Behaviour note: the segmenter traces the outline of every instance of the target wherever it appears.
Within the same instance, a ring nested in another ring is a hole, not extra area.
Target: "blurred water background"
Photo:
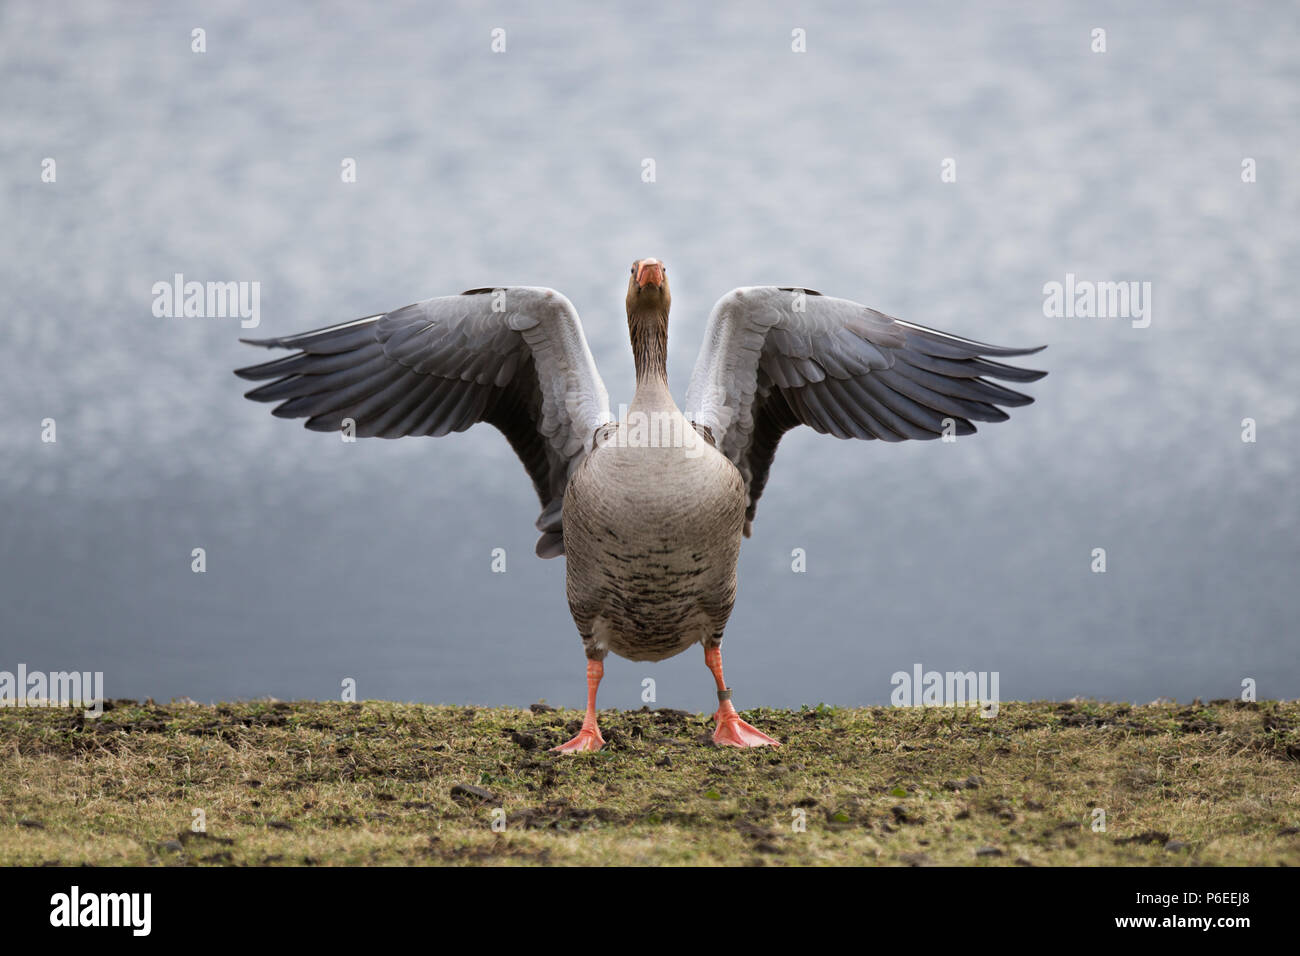
[[[723,649],[739,706],[886,703],[895,670],[998,670],[1002,698],[1235,696],[1249,676],[1265,698],[1300,694],[1297,467],[1300,90],[1300,6],[1268,3],[663,5],[555,4],[4,4],[0,14],[0,669],[103,670],[109,696],[335,698],[349,676],[361,697],[491,705],[581,704],[583,657],[564,599],[563,562],[534,559],[536,498],[504,439],[486,425],[451,438],[345,443],[272,418],[230,371],[265,355],[238,344],[238,319],[154,318],[151,285],[172,278],[260,282],[261,335],[289,334],[480,285],[551,284],[574,300],[614,403],[631,399],[633,379],[622,304],[628,264],[639,255],[665,259],[674,285],[670,374],[681,397],[712,301],[737,284],[803,284],[926,325],[1002,345],[1048,344],[1036,404],[955,444],[841,442],[803,429],[786,437],[741,560],[741,594]],[[1066,277],[1152,282],[1152,323],[1044,317],[1042,287]],[[655,665],[610,661],[601,706],[639,707],[644,677],[657,680],[657,705],[711,710],[713,686],[698,654]],[[508,573],[489,572],[495,547],[507,549]],[[805,549],[808,573],[791,573],[792,548]],[[356,159],[358,182],[340,182],[343,158]],[[40,182],[43,158],[57,160],[57,182]],[[40,441],[42,419],[56,419],[57,443]],[[493,28],[506,29],[506,53],[490,52]],[[1107,573],[1089,570],[1096,547],[1107,549]],[[807,53],[791,52],[792,29],[806,30]],[[206,30],[207,53],[191,52],[193,28]],[[206,549],[207,573],[190,571],[195,547]],[[1258,182],[1242,183],[1243,158],[1255,159]],[[940,182],[946,157],[956,158],[957,182]],[[1240,440],[1245,417],[1257,421],[1258,441]],[[1106,53],[1091,51],[1094,27],[1106,29]],[[655,159],[657,182],[640,181],[645,157]]]

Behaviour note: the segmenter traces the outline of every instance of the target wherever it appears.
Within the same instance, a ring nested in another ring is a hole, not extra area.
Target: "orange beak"
[[[642,288],[649,284],[653,284],[658,287],[662,287],[664,280],[664,269],[662,263],[654,259],[647,259],[639,263],[636,278],[637,288]]]

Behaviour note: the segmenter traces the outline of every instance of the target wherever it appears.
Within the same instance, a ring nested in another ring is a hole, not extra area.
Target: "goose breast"
[[[648,445],[635,427],[623,422],[602,431],[593,450],[571,478],[564,502],[564,536],[569,604],[589,652],[611,651],[630,660],[662,660],[698,643],[719,640],[735,599],[737,561],[742,535],[746,502],[743,479],[734,465],[698,435],[676,410],[662,420],[687,439]]]

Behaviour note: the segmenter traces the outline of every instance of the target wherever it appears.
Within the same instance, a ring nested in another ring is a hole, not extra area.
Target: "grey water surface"
[[[504,439],[486,425],[447,439],[344,442],[271,417],[230,370],[262,358],[237,337],[299,332],[472,287],[517,283],[554,285],[575,302],[615,405],[632,397],[632,366],[622,305],[628,264],[641,255],[665,259],[673,285],[670,374],[681,397],[712,301],[738,284],[798,284],[862,302],[910,321],[996,344],[1051,346],[1027,364],[1050,370],[1032,405],[955,443],[842,442],[801,428],[783,442],[742,558],[740,596],[723,651],[739,707],[886,703],[895,670],[996,670],[1002,698],[1235,697],[1252,677],[1262,698],[1300,694],[1297,472],[1300,351],[1295,283],[1300,271],[1300,7],[1288,4],[649,4],[50,4],[17,0],[0,9],[0,669],[102,670],[108,696],[336,698],[346,677],[362,697],[490,705],[581,704],[584,659],[564,601],[564,563],[532,557],[537,499]],[[610,659],[601,706],[639,707],[649,677],[659,706],[712,709],[712,683],[698,653],[653,666]],[[260,327],[241,330],[239,318],[155,318],[151,287],[175,276],[260,283]],[[1151,283],[1151,320],[1045,317],[1043,286],[1066,277]],[[506,551],[507,573],[491,573],[492,549]],[[206,550],[206,573],[191,571],[192,549]],[[56,160],[57,181],[41,182],[43,159]],[[1092,572],[1094,548],[1106,549],[1106,573]],[[41,441],[43,419],[55,420],[57,442]],[[193,29],[205,30],[206,53],[191,51]],[[356,160],[357,182],[342,182],[344,159]],[[791,51],[793,30],[805,30],[807,52]]]

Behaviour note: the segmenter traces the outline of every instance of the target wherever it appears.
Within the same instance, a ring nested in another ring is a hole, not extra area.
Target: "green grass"
[[[746,719],[785,744],[746,751],[711,746],[709,717],[668,710],[602,713],[600,726],[609,745],[600,753],[559,757],[546,749],[576,733],[581,714],[571,711],[454,708],[372,702],[363,704],[258,702],[205,706],[120,701],[96,721],[69,709],[0,709],[0,864],[17,864],[626,864],[1300,865],[1300,702],[1117,705],[1091,702],[1005,704],[991,721],[967,710],[874,708],[745,711]],[[1094,807],[1106,811],[1106,832],[1093,831]],[[192,830],[196,809],[206,818],[206,833]],[[494,810],[505,830],[493,831]]]

